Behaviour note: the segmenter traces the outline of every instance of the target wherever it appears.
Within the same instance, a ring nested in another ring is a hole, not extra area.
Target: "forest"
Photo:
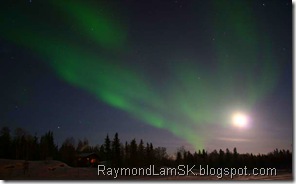
[[[66,138],[60,146],[55,143],[53,131],[49,131],[40,137],[33,136],[25,130],[21,128],[15,128],[13,136],[9,127],[2,127],[0,133],[0,159],[30,160],[43,160],[52,159],[61,161],[73,167],[77,167],[77,155],[83,153],[96,153],[102,161],[108,162],[111,167],[148,167],[153,164],[157,167],[176,167],[179,165],[187,165],[192,166],[207,165],[214,168],[221,168],[230,167],[237,168],[241,167],[254,168],[275,168],[290,171],[292,171],[292,152],[288,150],[281,150],[277,149],[267,154],[256,154],[248,153],[240,154],[235,147],[232,151],[228,149],[224,150],[220,149],[209,152],[203,149],[193,153],[187,150],[182,146],[176,150],[175,155],[169,155],[165,147],[154,147],[152,143],[144,142],[141,138],[140,142],[135,139],[121,143],[118,132],[112,138],[107,135],[102,145],[91,146],[86,138],[77,142],[74,137]]]

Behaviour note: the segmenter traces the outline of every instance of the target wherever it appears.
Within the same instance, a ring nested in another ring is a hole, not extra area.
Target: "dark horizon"
[[[246,180],[254,179],[261,180],[292,180],[292,151],[281,149],[277,149],[267,154],[260,154],[256,155],[251,153],[241,154],[236,149],[216,150],[209,152],[203,149],[195,152],[191,152],[183,147],[179,148],[174,156],[168,154],[165,147],[156,147],[151,143],[145,143],[142,139],[138,142],[134,139],[123,144],[120,140],[120,136],[117,132],[113,137],[106,135],[103,145],[94,147],[90,146],[87,140],[79,140],[77,145],[74,138],[67,138],[60,147],[54,143],[54,137],[53,132],[49,131],[40,137],[30,135],[21,129],[16,129],[16,137],[11,137],[9,128],[3,127],[0,131],[0,165],[1,167],[0,178],[6,180],[12,179],[17,180],[37,179],[48,180],[85,179],[89,180],[94,179],[100,180],[113,179],[137,179],[144,180],[153,178],[158,180],[162,179],[167,180],[200,180],[206,176],[207,180],[218,179],[237,180],[241,179]],[[135,169],[140,171],[153,169],[153,175],[144,172],[136,174],[134,174]],[[109,170],[125,171],[118,175],[111,172],[110,174]],[[185,168],[189,169],[186,174]],[[109,174],[104,174],[105,170]]]
[[[115,133],[114,136],[107,134],[102,144],[91,145],[87,138],[82,139],[78,139],[74,137],[69,137],[64,140],[61,145],[56,144],[53,132],[49,130],[44,134],[40,136],[30,134],[29,132],[22,128],[18,128],[14,130],[14,136],[11,132],[10,128],[5,126],[0,128],[0,159],[8,159],[32,161],[47,160],[57,160],[62,161],[71,166],[77,166],[73,162],[67,163],[69,158],[74,159],[78,155],[88,153],[93,153],[98,154],[100,160],[113,162],[118,161],[119,157],[126,157],[126,151],[131,151],[132,145],[135,146],[134,151],[142,154],[149,153],[150,148],[155,155],[163,155],[158,159],[160,163],[162,158],[172,163],[178,161],[178,159],[185,159],[186,154],[202,157],[202,155],[215,158],[218,154],[224,158],[225,154],[234,155],[252,157],[269,157],[282,155],[285,160],[285,167],[291,169],[292,163],[291,165],[293,151],[289,150],[281,149],[276,148],[266,154],[240,153],[235,146],[233,149],[226,148],[225,150],[217,148],[211,151],[203,149],[192,151],[188,150],[183,146],[178,147],[175,153],[172,154],[167,152],[167,148],[162,146],[156,146],[151,142],[141,139],[133,139],[125,141],[122,141],[118,132]],[[186,164],[193,164],[197,161],[192,160]],[[265,161],[265,164],[270,164],[270,166],[275,166],[272,164]],[[281,161],[277,159],[277,163],[280,166]],[[250,164],[251,163],[240,161],[245,164]],[[214,166],[221,166],[217,162]],[[132,155],[130,159],[134,159]],[[105,152],[109,150],[108,154]]]

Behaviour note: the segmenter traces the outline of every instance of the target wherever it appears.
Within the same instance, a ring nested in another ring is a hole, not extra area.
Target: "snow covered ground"
[[[0,179],[3,180],[108,180],[114,178],[111,176],[98,176],[98,172],[97,168],[78,168],[70,167],[66,164],[62,162],[53,160],[45,161],[28,161],[28,169],[24,174],[24,160],[16,160],[0,159]],[[217,176],[120,176],[116,179],[123,180],[218,180]],[[240,176],[234,177],[234,180],[292,180],[293,178],[292,173],[283,172],[279,172],[277,176]],[[224,177],[221,179],[228,180],[232,180],[228,177]]]

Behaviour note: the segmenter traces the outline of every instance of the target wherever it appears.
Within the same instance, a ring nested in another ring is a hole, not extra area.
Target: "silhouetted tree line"
[[[50,131],[41,136],[40,139],[35,135],[34,137],[21,128],[17,128],[12,136],[8,127],[3,127],[0,132],[0,158],[28,160],[39,160],[54,159],[62,161],[71,166],[77,166],[77,155],[81,153],[95,153],[99,156],[100,160],[112,167],[149,167],[149,165],[175,167],[182,164],[183,165],[195,166],[204,165],[215,168],[228,167],[242,167],[246,166],[250,168],[274,167],[278,169],[285,169],[292,170],[292,153],[288,150],[280,150],[276,149],[272,152],[267,154],[260,154],[256,155],[250,154],[239,154],[235,147],[232,152],[228,149],[219,151],[215,150],[209,153],[205,149],[192,153],[184,149],[184,147],[179,148],[175,156],[169,157],[165,147],[158,147],[154,148],[152,143],[145,143],[141,139],[138,143],[135,138],[129,142],[122,143],[119,138],[118,133],[115,134],[112,140],[110,139],[108,133],[102,145],[90,146],[87,139],[81,140],[79,139],[77,145],[73,137],[65,139],[65,140],[59,148],[54,142],[53,132]]]
[[[43,135],[39,140],[37,136],[33,136],[31,135],[23,129],[19,128],[15,129],[14,137],[11,136],[9,127],[3,127],[0,132],[0,158],[14,159],[31,160],[37,160],[54,159],[58,158],[58,148],[54,142],[53,132],[50,131]]]
[[[276,149],[272,152],[267,154],[261,154],[255,155],[247,153],[245,154],[239,154],[235,147],[232,152],[227,148],[225,151],[220,149],[219,151],[215,150],[209,153],[203,149],[193,153],[185,150],[182,146],[177,152],[176,156],[175,165],[184,164],[192,166],[194,165],[198,167],[200,165],[208,165],[213,168],[242,168],[246,166],[248,169],[257,168],[267,168],[272,167],[279,169],[283,169],[292,170],[292,153],[288,150],[280,150]]]

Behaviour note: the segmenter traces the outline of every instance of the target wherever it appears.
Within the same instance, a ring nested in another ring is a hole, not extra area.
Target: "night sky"
[[[151,0],[147,1],[129,0],[116,1],[106,0],[72,1],[50,0],[7,0],[2,2],[0,14],[0,59],[1,63],[0,118],[0,125],[13,129],[19,127],[26,129],[33,135],[40,136],[52,129],[57,144],[61,145],[64,139],[72,136],[77,139],[88,138],[92,145],[102,144],[107,132],[111,138],[117,131],[122,142],[129,141],[135,137],[137,141],[152,142],[155,146],[165,146],[169,153],[174,153],[181,145],[191,151],[204,148],[209,151],[237,147],[239,153],[267,153],[276,149],[292,149],[293,130],[292,57],[292,2],[287,0],[205,0]],[[234,126],[232,115],[239,112],[246,118],[246,125],[242,127]]]

